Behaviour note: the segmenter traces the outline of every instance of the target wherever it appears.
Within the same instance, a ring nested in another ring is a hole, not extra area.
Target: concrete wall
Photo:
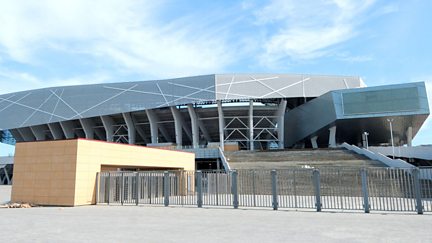
[[[150,148],[140,146],[128,145],[90,140],[79,139],[77,140],[70,140],[21,143],[17,144],[14,171],[14,182],[12,190],[12,201],[21,201],[44,205],[55,205],[70,206],[94,204],[96,192],[96,173],[101,171],[101,168],[138,168],[142,170],[148,169],[179,170],[195,170],[195,157],[193,153],[189,153]]]

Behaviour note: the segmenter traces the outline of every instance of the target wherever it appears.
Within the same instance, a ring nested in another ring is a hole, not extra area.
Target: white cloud
[[[370,54],[366,55],[360,55],[354,56],[347,53],[338,53],[340,54],[336,54],[337,59],[343,61],[353,63],[368,62],[373,60],[374,59],[373,55]]]
[[[320,57],[330,53],[329,48],[353,38],[359,33],[355,29],[363,20],[365,14],[370,8],[374,4],[374,0],[352,1],[339,0],[327,1],[303,1],[281,0],[273,0],[271,3],[256,13],[257,21],[257,25],[264,25],[281,24],[283,27],[278,27],[276,32],[270,35],[264,46],[265,53],[263,55],[264,62],[272,63],[286,57],[293,59],[311,59]]]
[[[186,75],[219,71],[234,59],[229,52],[223,31],[216,35],[210,32],[212,28],[196,28],[205,25],[192,17],[162,21],[158,14],[165,1],[105,0],[88,1],[84,0],[41,0],[37,1],[18,0],[14,1],[5,1],[1,3],[2,14],[0,14],[0,59],[11,59],[17,62],[32,65],[42,65],[44,57],[42,52],[46,49],[80,55],[87,55],[97,62],[109,63],[115,69],[149,76],[162,77],[177,75]]]

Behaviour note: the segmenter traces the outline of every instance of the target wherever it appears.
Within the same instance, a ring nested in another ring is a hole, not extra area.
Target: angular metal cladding
[[[292,74],[225,74],[221,75],[208,75],[160,80],[86,85],[58,87],[40,89],[0,95],[0,130],[19,128],[64,121],[131,112],[180,105],[213,102],[217,100],[285,98],[302,97],[317,97],[331,90],[360,87],[364,84],[360,78],[347,76],[328,76]]]

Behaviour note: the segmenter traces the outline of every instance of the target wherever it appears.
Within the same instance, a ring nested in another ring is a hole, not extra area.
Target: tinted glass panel
[[[382,90],[376,91],[370,91],[351,93],[344,93],[343,97],[344,115],[366,114],[371,113],[378,113],[397,112],[418,110],[420,107],[418,93],[416,86],[411,88],[397,89]]]

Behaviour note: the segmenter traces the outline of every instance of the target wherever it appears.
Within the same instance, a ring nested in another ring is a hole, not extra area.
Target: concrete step
[[[253,151],[245,151],[225,152],[225,155],[232,169],[280,169],[296,167],[311,168],[334,167],[350,167],[354,168],[369,167],[382,167],[386,166],[377,161],[371,160],[364,156],[356,154],[350,151],[343,149],[323,149],[311,150],[291,150],[259,152]]]

